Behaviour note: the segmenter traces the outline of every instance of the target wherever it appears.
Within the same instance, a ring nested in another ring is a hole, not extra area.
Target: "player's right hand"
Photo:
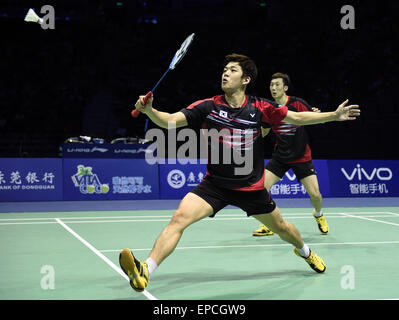
[[[153,96],[151,95],[147,102],[147,103],[144,104],[144,99],[145,95],[141,95],[137,101],[135,105],[135,108],[140,111],[140,112],[145,113],[150,110],[152,109]]]

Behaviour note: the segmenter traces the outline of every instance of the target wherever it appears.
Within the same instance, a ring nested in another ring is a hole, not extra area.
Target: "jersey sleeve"
[[[296,98],[295,104],[295,108],[296,108],[298,112],[311,111],[312,111],[312,107],[304,100],[299,98]]]
[[[195,129],[197,129],[201,128],[207,116],[210,112],[212,108],[212,99],[207,99],[205,100],[200,100],[195,102],[191,104],[186,108],[181,109],[180,111],[185,115],[188,125],[188,127]]]
[[[259,99],[256,106],[262,113],[262,119],[261,119],[263,128],[268,127],[263,124],[265,123],[271,124],[275,124],[279,123],[286,117],[288,110],[287,106],[280,106],[274,102],[270,101],[266,99]]]

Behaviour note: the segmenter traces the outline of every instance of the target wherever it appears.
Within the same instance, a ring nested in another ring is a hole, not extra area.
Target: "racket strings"
[[[189,47],[194,37],[194,33],[193,33],[184,40],[186,41],[184,41],[172,60],[172,61],[169,68],[173,70],[175,67],[182,59],[188,50]]]

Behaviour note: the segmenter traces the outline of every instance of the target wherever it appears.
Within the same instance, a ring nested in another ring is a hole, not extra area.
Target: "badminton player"
[[[276,134],[276,143],[272,158],[268,161],[265,171],[265,187],[269,193],[270,188],[281,179],[282,179],[287,170],[292,169],[297,179],[304,187],[310,197],[310,201],[314,208],[313,215],[322,234],[327,234],[329,231],[329,227],[322,210],[322,196],[320,192],[316,172],[313,165],[311,153],[306,132],[304,127],[283,122],[277,124],[273,124],[271,128],[262,129],[263,136],[268,134],[270,129]],[[283,73],[276,73],[272,75],[270,85],[270,92],[275,102],[279,105],[285,105],[290,110],[302,112],[320,111],[316,108],[313,108],[305,101],[299,98],[287,95],[290,83],[290,79],[288,75]],[[262,236],[274,234],[265,225],[261,225],[260,228],[253,232],[253,236]]]
[[[281,239],[293,245],[295,254],[305,259],[312,269],[320,273],[326,270],[325,262],[304,243],[296,227],[283,219],[280,211],[264,187],[264,165],[261,126],[266,123],[276,124],[283,121],[297,125],[314,124],[332,121],[354,120],[361,113],[357,105],[346,106],[347,100],[333,112],[316,113],[312,112],[293,112],[285,106],[278,107],[275,102],[245,94],[247,86],[256,79],[257,71],[256,64],[249,58],[243,55],[231,54],[226,56],[221,81],[221,88],[224,94],[196,102],[176,113],[161,112],[152,107],[152,96],[145,105],[141,95],[134,106],[151,119],[154,123],[163,128],[168,128],[168,122],[174,122],[177,128],[181,127],[234,130],[234,132],[246,132],[251,129],[254,133],[252,141],[245,141],[245,147],[253,148],[253,169],[246,175],[233,175],[238,165],[233,161],[229,164],[214,164],[209,160],[213,157],[208,153],[208,171],[203,181],[183,198],[168,224],[158,237],[147,259],[143,263],[136,259],[130,249],[122,250],[119,257],[120,266],[130,279],[130,284],[133,289],[140,292],[145,289],[153,272],[175,249],[185,229],[192,224],[206,217],[213,217],[220,210],[229,204],[237,206],[279,235]]]

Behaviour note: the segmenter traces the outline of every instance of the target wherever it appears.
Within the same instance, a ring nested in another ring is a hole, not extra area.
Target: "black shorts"
[[[241,191],[222,188],[210,182],[205,179],[202,183],[195,187],[191,192],[197,195],[210,204],[214,212],[210,217],[214,217],[216,213],[228,205],[237,206],[246,212],[248,216],[259,214],[270,213],[276,208],[276,204],[272,199],[266,189],[254,191]]]
[[[286,172],[291,168],[294,173],[298,181],[302,180],[302,179],[311,175],[316,175],[316,172],[314,168],[312,160],[307,162],[293,163],[288,164],[280,162],[277,160],[272,158],[266,165],[266,169],[270,171],[280,178],[282,178]]]

